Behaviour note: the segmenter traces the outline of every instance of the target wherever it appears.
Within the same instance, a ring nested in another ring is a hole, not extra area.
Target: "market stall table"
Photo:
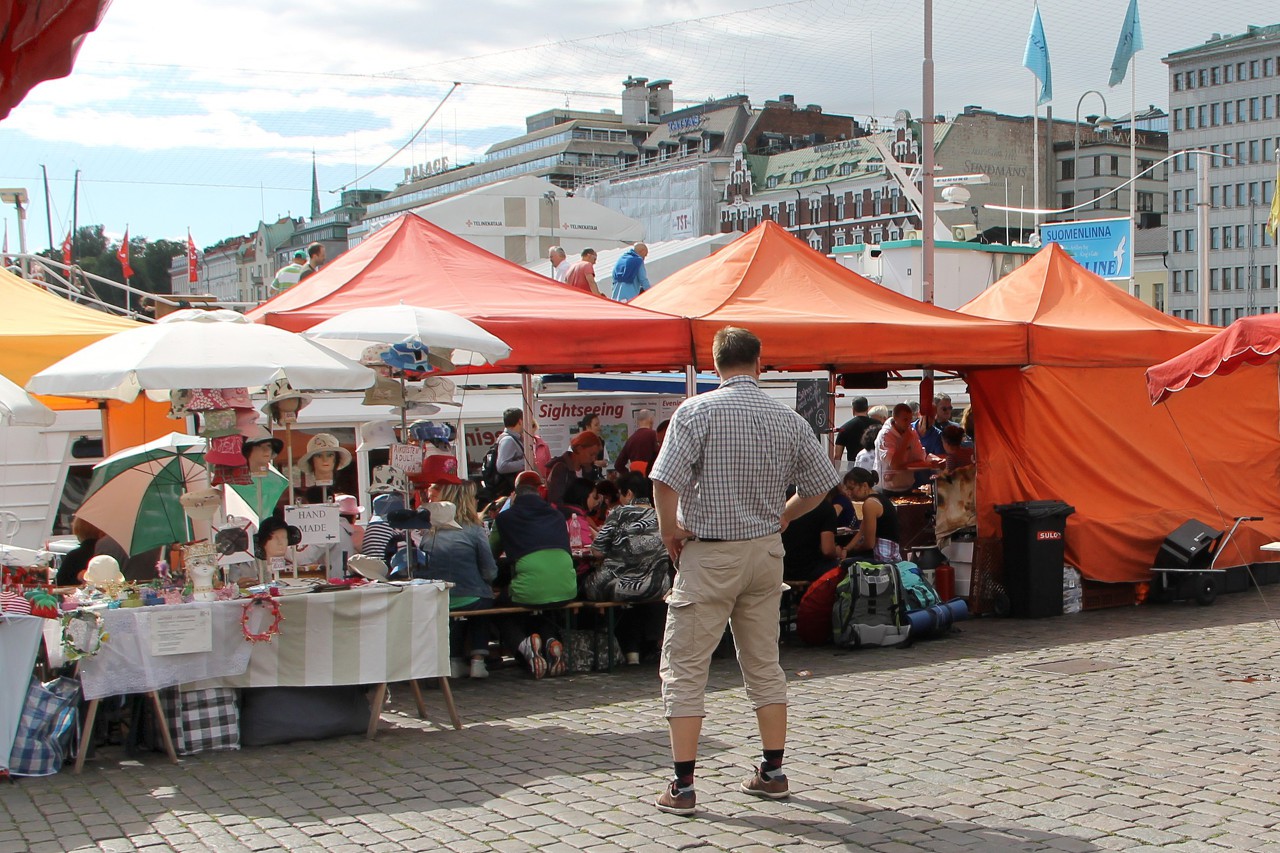
[[[388,682],[408,681],[413,686],[420,715],[427,716],[416,679],[438,677],[453,726],[462,728],[448,683],[448,590],[442,582],[418,583],[406,585],[374,584],[349,590],[289,595],[271,600],[280,607],[280,631],[268,641],[248,643],[245,629],[261,633],[270,619],[240,625],[246,607],[267,612],[269,608],[250,605],[248,599],[103,611],[103,628],[110,637],[98,653],[83,661],[81,671],[85,698],[90,700],[83,733],[88,737],[100,698],[125,692],[150,694],[158,704],[155,691],[165,687],[300,687],[375,684],[368,735],[374,736]],[[160,726],[171,758],[176,761],[161,715]],[[75,765],[78,773],[84,762],[83,748]]]

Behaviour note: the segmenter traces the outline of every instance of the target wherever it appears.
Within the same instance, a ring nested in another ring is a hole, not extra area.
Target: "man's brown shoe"
[[[694,814],[696,810],[696,795],[693,790],[679,791],[673,782],[667,786],[656,802],[657,809],[666,813],[686,816]]]
[[[761,797],[778,800],[789,797],[789,788],[787,779],[785,775],[778,776],[771,780],[765,779],[757,768],[741,785],[741,790],[745,793]]]

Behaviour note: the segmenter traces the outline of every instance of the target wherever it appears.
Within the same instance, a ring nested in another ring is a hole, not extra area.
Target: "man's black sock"
[[[689,790],[693,788],[695,771],[696,760],[691,760],[687,761],[678,761],[674,762],[675,783],[677,789],[682,790]]]
[[[760,773],[762,777],[768,781],[783,775],[782,770],[784,749],[779,749],[773,750],[765,749],[763,752],[763,762],[760,767]]]

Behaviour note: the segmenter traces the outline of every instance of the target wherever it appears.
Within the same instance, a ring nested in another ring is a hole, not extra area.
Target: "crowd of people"
[[[636,242],[623,252],[612,269],[612,289],[609,297],[615,301],[628,302],[649,289],[651,285],[648,277],[645,261],[649,251],[648,246],[642,242]],[[599,255],[595,249],[585,248],[576,261],[569,260],[567,253],[561,246],[552,246],[547,252],[552,272],[551,277],[556,281],[587,293],[599,296],[604,295],[598,286],[595,267]]]

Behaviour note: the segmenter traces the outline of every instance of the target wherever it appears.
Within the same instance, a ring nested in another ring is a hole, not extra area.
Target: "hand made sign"
[[[340,533],[340,519],[337,504],[316,504],[314,505],[286,506],[284,511],[286,523],[300,529],[302,545],[327,545],[338,541]]]

